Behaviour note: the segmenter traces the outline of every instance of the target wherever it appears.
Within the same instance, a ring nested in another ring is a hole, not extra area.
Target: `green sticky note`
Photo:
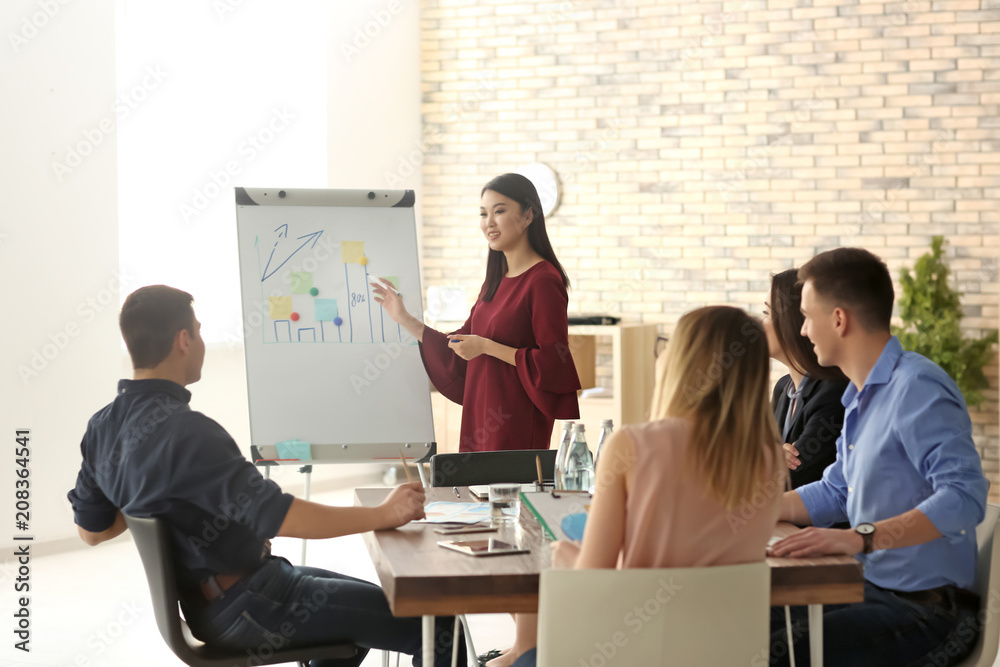
[[[364,242],[356,241],[342,241],[341,244],[342,262],[347,263],[360,263],[360,261],[364,256]]]
[[[380,280],[385,281],[391,283],[398,293],[399,289],[399,278],[396,276],[385,276],[380,278]]]
[[[337,299],[314,299],[315,309],[315,320],[320,321],[334,321],[338,316]]]
[[[293,311],[292,297],[269,297],[269,312],[271,320],[280,320],[289,319]]]
[[[291,288],[291,292],[294,294],[307,294],[313,286],[313,277],[311,272],[290,272]]]
[[[303,461],[311,460],[311,447],[310,443],[297,439],[293,439],[276,443],[277,454],[279,459],[297,459]]]

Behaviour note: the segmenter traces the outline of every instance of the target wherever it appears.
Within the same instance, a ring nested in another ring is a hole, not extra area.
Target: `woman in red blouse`
[[[546,233],[543,214],[536,189],[526,177],[511,173],[495,177],[481,192],[480,225],[489,245],[485,283],[465,325],[448,335],[429,328],[405,310],[401,297],[386,283],[372,283],[373,291],[388,315],[419,341],[423,362],[434,386],[446,397],[463,405],[460,451],[548,449],[554,420],[580,417],[576,391],[581,387],[568,344],[567,309],[569,280],[554,253]]]

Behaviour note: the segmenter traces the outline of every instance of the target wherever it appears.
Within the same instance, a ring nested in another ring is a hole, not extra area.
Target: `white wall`
[[[73,485],[80,461],[79,442],[89,416],[113,398],[116,380],[130,373],[116,325],[119,299],[115,114],[115,0],[62,4],[48,17],[37,1],[13,0],[2,4],[0,22],[7,37],[0,49],[0,79],[6,92],[0,115],[5,137],[0,173],[6,194],[0,213],[0,280],[14,294],[8,298],[0,342],[5,352],[0,374],[0,442],[4,442],[0,495],[7,528],[0,531],[0,549],[12,545],[15,429],[31,428],[31,532],[39,542],[76,537],[66,493]],[[331,14],[328,52],[330,188],[411,188],[420,191],[420,131],[419,22],[415,3],[368,1],[341,5]],[[192,407],[213,417],[232,433],[245,451],[249,440],[243,350],[220,344],[209,349],[202,381],[192,387]],[[371,472],[369,465],[340,470],[319,466],[313,484]],[[302,477],[288,469],[276,477],[291,491],[300,486]],[[79,161],[66,155],[71,146],[84,155]],[[67,165],[61,174],[54,173],[53,161]],[[10,33],[24,39],[12,45]],[[135,288],[124,275],[127,292]]]
[[[418,3],[395,0],[363,0],[342,4],[331,16],[329,39],[328,102],[329,188],[373,188],[412,189],[417,192],[417,229],[420,230],[421,166],[424,156],[421,141],[420,34]]]
[[[118,328],[118,259],[115,120],[114,0],[62,4],[9,0],[0,9],[3,43],[0,47],[0,81],[5,94],[0,113],[4,149],[0,157],[0,180],[5,194],[0,210],[0,282],[8,292],[3,309],[0,348],[4,351],[0,371],[0,514],[3,518],[0,543],[6,559],[14,532],[14,448],[15,428],[31,429],[30,530],[37,542],[75,535],[66,495],[74,483],[80,460],[79,442],[89,416],[113,397],[120,363]],[[54,173],[53,162],[67,164],[68,171]],[[66,159],[69,146],[86,156]]]
[[[418,161],[399,183],[385,175],[400,173],[400,159],[413,161],[411,154],[419,146],[421,133],[419,15],[416,3],[403,3],[399,0],[367,0],[338,4],[329,14],[327,63],[327,108],[328,186],[332,188],[406,188],[416,190],[419,203],[421,172]],[[244,352],[243,347],[222,344],[209,347],[201,381],[191,387],[193,409],[203,411],[225,427],[249,456],[249,427]],[[383,470],[382,466],[352,464],[347,466],[315,465],[312,477],[313,489],[327,488],[337,480],[356,479]],[[300,494],[304,482],[294,467],[282,467],[272,476],[287,490]]]
[[[409,172],[400,168],[400,160],[414,161],[410,154],[418,148],[421,133],[419,16],[417,4],[395,0],[367,0],[339,4],[330,14],[328,37],[327,104],[328,187],[333,188],[387,188],[416,190],[419,204],[421,175],[419,156]],[[192,387],[192,406],[219,421],[248,453],[249,429],[244,354],[243,348],[220,345],[209,348],[202,380]],[[343,466],[315,465],[312,477],[313,488],[328,488],[334,481],[357,479],[385,469],[381,466],[352,464]],[[283,467],[272,476],[286,489],[297,493],[303,485],[302,478],[293,467]],[[415,207],[418,231],[420,206]],[[405,177],[394,180],[401,170]]]

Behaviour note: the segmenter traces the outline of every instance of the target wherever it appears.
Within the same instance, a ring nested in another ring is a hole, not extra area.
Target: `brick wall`
[[[647,0],[534,2],[463,0],[422,0],[421,9],[424,145],[419,156],[423,172],[423,253],[425,284],[463,285],[474,296],[484,276],[485,245],[478,230],[478,191],[490,177],[528,163],[545,162],[560,175],[562,203],[548,221],[550,237],[573,282],[570,310],[608,312],[670,328],[683,312],[709,303],[734,303],[759,314],[772,272],[798,265],[819,251],[846,245],[864,246],[884,258],[895,276],[928,249],[932,234],[948,236],[948,256],[966,307],[965,325],[971,336],[998,325],[998,201],[1000,197],[1000,0],[947,0],[893,3],[840,1],[674,2]],[[993,363],[987,403],[973,414],[976,438],[995,489],[998,481],[997,363]]]

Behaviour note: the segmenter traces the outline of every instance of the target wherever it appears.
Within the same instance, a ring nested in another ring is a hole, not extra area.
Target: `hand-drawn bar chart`
[[[403,287],[398,276],[372,272],[369,267],[392,268],[379,261],[378,241],[334,240],[325,228],[318,228],[290,234],[287,222],[276,227],[267,239],[259,235],[255,238],[262,297],[266,295],[264,324],[261,329],[263,342],[268,344],[331,343],[392,343],[415,344],[414,340],[386,315],[380,304],[372,298],[370,282],[377,278],[390,283],[401,295]]]
[[[244,349],[251,444],[266,448],[293,440],[308,443],[314,460],[349,462],[398,460],[400,450],[430,452],[434,437],[429,382],[416,341],[404,329],[400,330],[374,299],[368,283],[384,277],[396,285],[409,312],[423,313],[413,191],[252,188],[236,187],[234,192],[236,208],[236,243],[239,256],[239,281],[242,312],[237,339]],[[202,317],[218,316],[207,310]]]

